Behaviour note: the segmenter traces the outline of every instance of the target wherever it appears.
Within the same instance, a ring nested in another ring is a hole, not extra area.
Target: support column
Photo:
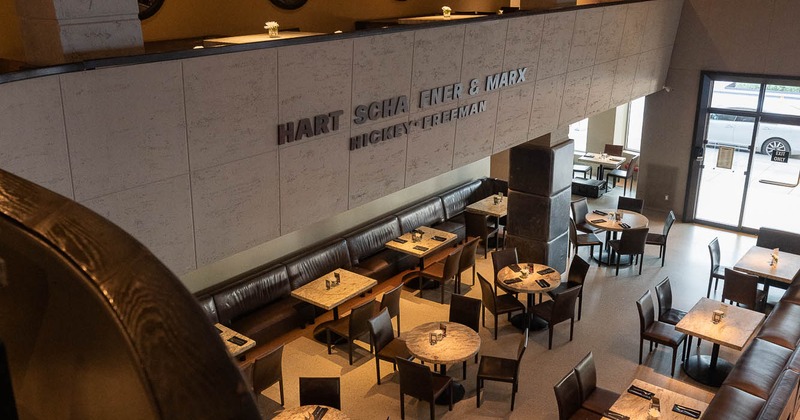
[[[563,273],[566,269],[567,255],[569,241],[568,237],[571,191],[572,169],[574,143],[566,137],[566,133],[549,134],[512,148],[510,152],[507,246],[517,248],[520,261],[545,264]]]
[[[137,2],[128,0],[87,1],[83,0],[17,0],[16,5],[27,63],[35,65],[52,65],[105,57],[144,53],[143,40]]]

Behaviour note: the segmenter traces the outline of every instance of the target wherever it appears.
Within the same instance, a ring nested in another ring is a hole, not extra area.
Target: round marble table
[[[273,419],[278,420],[314,420],[312,413],[319,405],[307,405],[305,406],[295,407],[286,409],[276,415]],[[339,410],[331,407],[321,406],[322,407],[327,408],[327,411],[321,419],[326,420],[349,420],[349,417]]]
[[[462,324],[450,322],[430,322],[418,326],[408,332],[406,336],[406,344],[411,354],[422,361],[441,365],[441,374],[446,374],[446,365],[463,362],[475,356],[479,351],[481,344],[481,339],[477,332]],[[434,345],[430,345],[430,333],[438,329],[441,324],[445,324],[447,329],[446,336],[443,340]],[[453,382],[453,403],[461,400],[465,393],[464,387],[459,383]],[[437,404],[449,404],[449,396],[445,393],[437,400]]]
[[[528,294],[527,301],[530,313],[530,309],[534,304],[535,294],[541,294],[555,289],[560,285],[561,279],[561,273],[554,269],[546,265],[533,263],[517,263],[519,270],[515,271],[512,267],[517,268],[512,265],[504,267],[498,272],[497,277],[498,281],[503,282],[504,287],[515,292]],[[512,324],[521,329],[525,329],[527,327],[532,330],[541,330],[547,328],[547,322],[540,318],[521,314],[516,314],[512,319]],[[543,281],[547,283],[547,288],[540,284],[536,281]],[[538,273],[548,270],[552,270],[552,272],[541,274]],[[533,266],[533,271],[528,267]],[[510,280],[512,283],[505,283]]]
[[[622,222],[633,228],[649,227],[649,219],[643,215],[639,213],[627,210],[611,209],[597,210],[608,214],[603,215],[592,212],[586,215],[586,220],[589,225],[602,229],[606,231],[606,244],[609,242],[612,231],[615,239],[617,233],[627,229],[622,227]],[[610,258],[610,254],[605,247],[601,247],[599,254],[596,258],[600,263],[611,264]],[[629,256],[622,256],[620,263],[625,265],[630,264],[630,260]],[[621,220],[616,221],[614,216],[615,212],[621,214]]]

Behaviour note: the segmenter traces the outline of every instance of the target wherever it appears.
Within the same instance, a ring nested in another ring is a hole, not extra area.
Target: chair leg
[[[472,283],[473,287],[475,285],[476,271],[476,265],[473,265],[472,268]]]
[[[331,353],[331,338],[330,329],[326,329],[326,339],[327,349],[329,356]]]
[[[578,318],[579,322],[581,320],[582,304],[582,292],[578,297]]]
[[[482,324],[484,328],[486,327],[485,318],[485,306],[482,305],[481,307],[482,315]]]
[[[643,342],[644,341],[641,337],[640,339],[639,356],[639,363],[641,366],[642,362]]]
[[[440,304],[444,304],[444,296],[445,292],[444,292],[446,280],[442,279],[441,284],[441,291]],[[455,283],[454,286],[455,288]]]
[[[616,256],[616,271],[615,275],[618,276],[619,272],[620,263],[621,255],[617,253]]]
[[[552,322],[549,326],[549,335],[548,350],[551,350],[552,348],[553,329],[553,325]]]
[[[477,408],[480,408],[481,400],[480,395],[483,384],[483,382],[479,377],[476,381],[476,398]]]
[[[677,353],[677,351],[678,351],[677,346],[673,348],[672,356],[671,375],[672,376],[674,376],[675,365]]]
[[[450,397],[449,404],[449,411],[452,411],[453,409],[453,393],[454,395],[453,388],[453,384],[451,381],[449,388],[450,388],[449,393]],[[433,401],[432,400],[431,405],[433,405]]]
[[[281,406],[284,406],[284,394],[283,379],[281,376],[281,379],[279,381],[279,387],[281,403]]]
[[[400,314],[398,310],[397,319],[397,336],[399,339],[400,335]]]
[[[378,357],[375,357],[376,365],[377,383],[379,385],[381,384],[380,365],[380,361]]]
[[[570,343],[573,339],[574,321],[574,315],[570,320]]]
[[[404,395],[401,391],[400,396],[401,414],[401,420],[404,419]]]
[[[707,298],[710,298],[710,294],[713,281],[714,281],[713,277],[710,276],[709,278],[707,294]]]
[[[354,338],[350,338],[348,339],[349,357],[349,364],[352,365],[353,363],[353,349],[355,341]]]
[[[516,382],[514,382],[513,385],[512,389],[511,408],[511,412],[514,409],[515,397],[518,387]]]
[[[435,418],[435,402],[436,401],[433,400],[429,401],[430,417],[431,420],[434,420]]]
[[[498,336],[498,315],[496,314],[494,314],[494,339],[497,340]]]
[[[641,275],[642,271],[643,261],[643,254],[639,254],[641,255],[641,259],[638,261],[639,269],[639,273],[637,274]],[[639,257],[637,254],[637,259],[639,259]]]
[[[666,246],[665,244],[662,248],[661,257],[662,261],[661,262],[661,266],[663,267],[665,262],[666,252]]]
[[[463,374],[463,380],[466,380],[467,378],[467,363],[468,362],[464,361],[462,366]]]

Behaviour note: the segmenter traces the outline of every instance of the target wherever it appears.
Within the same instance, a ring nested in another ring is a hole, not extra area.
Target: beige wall
[[[298,246],[361,222],[364,216],[386,213],[415,198],[489,173],[487,157],[663,87],[682,1],[660,0],[592,9],[526,16],[354,38],[331,38],[308,44],[110,68],[52,76],[0,85],[0,166],[85,204],[133,234],[185,280],[192,291],[271,260],[278,253],[290,253]],[[423,109],[418,106],[420,91],[457,82],[467,85],[471,79],[524,67],[528,69],[525,82]],[[349,137],[481,101],[485,102],[487,111],[426,129],[415,127],[407,135],[349,152]],[[277,125],[343,109],[340,129],[278,146]],[[354,106],[406,94],[412,103],[407,113],[361,125],[351,122]]]
[[[672,209],[681,217],[683,211],[701,70],[707,70],[774,75],[800,76],[800,33],[796,20],[800,13],[800,3],[786,0],[765,2],[742,0],[717,1],[711,0],[685,0],[666,84],[672,88],[670,92],[660,91],[646,99],[639,181],[639,190],[648,208],[666,211]],[[670,201],[663,200],[668,193]]]

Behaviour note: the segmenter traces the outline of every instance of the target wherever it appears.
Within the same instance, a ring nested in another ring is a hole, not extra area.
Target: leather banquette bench
[[[498,192],[507,193],[507,182],[492,178],[483,178],[459,186],[397,211],[390,215],[369,222],[363,226],[290,256],[280,262],[274,262],[236,277],[195,294],[210,323],[219,322],[261,343],[310,323],[320,310],[290,296],[291,291],[335,269],[344,268],[378,280],[383,281],[417,265],[417,258],[385,248],[385,243],[420,226],[432,226],[458,235],[459,241],[465,238],[464,212],[467,205]]]
[[[800,381],[800,322],[800,273],[795,277],[782,298],[772,310],[753,341],[743,352],[732,370],[712,400],[703,417],[709,419],[758,419],[771,420],[792,418],[798,407],[798,381]],[[757,245],[770,248],[778,247],[789,252],[800,254],[800,235],[772,229],[762,228],[759,232]]]

